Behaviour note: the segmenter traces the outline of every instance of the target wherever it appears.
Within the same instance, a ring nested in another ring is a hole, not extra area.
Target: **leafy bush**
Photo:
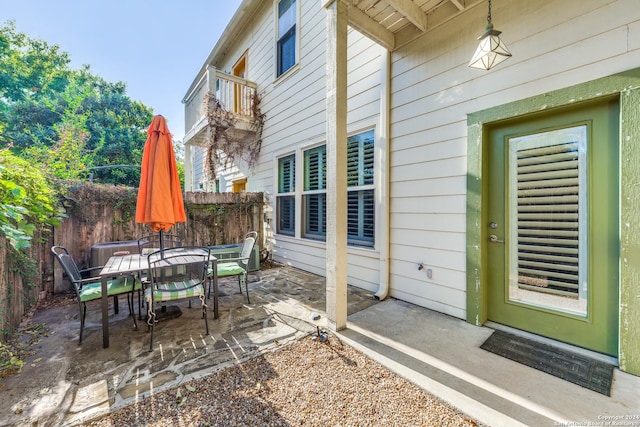
[[[50,225],[58,225],[62,214],[57,205],[57,200],[54,189],[47,181],[43,172],[35,166],[24,160],[15,156],[8,149],[0,150],[0,230],[16,250],[30,246],[30,241],[36,229]]]

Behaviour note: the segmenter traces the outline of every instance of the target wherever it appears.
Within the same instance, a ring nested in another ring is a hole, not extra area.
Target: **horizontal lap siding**
[[[379,48],[373,44],[368,38],[355,31],[350,31],[348,50],[349,54],[348,99],[347,103],[348,115],[348,133],[358,132],[378,124],[380,109],[380,83],[381,76]]]
[[[277,243],[273,253],[274,259],[278,262],[323,276],[326,274],[325,251],[325,243],[304,239],[296,239],[286,236],[276,236]],[[349,254],[348,279],[349,284],[374,292],[378,290],[379,284],[379,273],[374,267],[378,265],[378,254],[374,251],[352,249]]]
[[[259,94],[263,95],[261,109],[267,116],[262,136],[263,141],[259,160],[250,176],[249,191],[265,191],[267,202],[273,207],[276,186],[274,171],[276,157],[297,151],[301,146],[325,142],[326,121],[326,35],[325,30],[326,12],[318,2],[301,2],[301,32],[298,68],[274,81],[274,54],[273,27],[271,10],[258,14],[249,31],[255,34],[249,48],[249,79],[257,82]],[[380,49],[369,49],[372,41],[350,30],[348,44],[350,55],[354,57],[349,63],[348,94],[348,132],[356,132],[377,125],[379,113],[380,71]],[[324,276],[326,267],[325,256],[325,243],[309,240],[276,235],[274,239],[273,260]],[[377,290],[379,285],[379,256],[377,251],[357,249],[350,249],[348,272],[349,283],[371,291]],[[244,50],[237,48],[238,55]],[[274,214],[272,226],[277,219]]]
[[[436,213],[418,213],[394,212],[391,217],[391,221],[390,225],[391,229],[400,230],[404,229],[413,230],[429,230],[455,232],[466,232],[466,213],[451,214],[451,213],[444,214]]]
[[[489,72],[467,68],[467,63],[486,24],[486,5],[475,7],[392,54],[389,157],[390,229],[390,295],[461,318],[465,317],[467,114],[633,68],[640,64],[640,11],[636,0],[561,0],[538,2],[515,0],[493,4],[493,22],[515,56]],[[302,11],[299,68],[275,81],[273,3],[266,2],[229,54],[223,70],[228,71],[248,46],[248,78],[258,83],[258,91],[263,96],[262,111],[267,114],[259,163],[250,174],[249,191],[265,191],[269,204],[274,202],[274,157],[295,152],[299,146],[325,142],[325,75],[326,13],[319,2],[301,2]],[[355,32],[349,31],[348,133],[357,132],[377,124],[380,105],[380,49],[370,47],[370,41]],[[275,236],[274,259],[321,275],[325,275],[325,250],[323,242]],[[348,282],[375,291],[380,281],[378,251],[349,248]],[[420,262],[432,270],[432,278],[417,268]]]
[[[477,7],[392,54],[390,165],[390,287],[392,296],[461,318],[466,317],[466,174],[467,114],[637,67],[640,62],[640,9],[636,0],[601,0],[597,1],[565,0],[538,2],[517,0],[493,4],[492,21],[514,56],[489,72],[467,68],[467,63],[475,48],[477,36],[482,33],[486,14],[486,7]],[[421,262],[433,271],[430,279],[417,265]]]
[[[325,261],[324,263],[325,251],[324,247],[316,242],[307,240],[303,240],[282,236],[276,237],[277,243],[273,251],[273,258],[278,262],[298,268],[318,275],[325,276]],[[324,262],[318,263],[319,257]]]
[[[325,94],[325,41],[324,26],[315,21],[324,17],[319,7],[312,7],[303,1],[302,8],[301,27],[303,31],[300,46],[299,68],[292,70],[276,81],[266,83],[264,110],[268,114],[263,135],[263,147],[259,161],[268,162],[270,169],[274,152],[280,152],[287,149],[294,150],[297,145],[310,140],[317,142],[322,140],[325,129],[325,110],[324,106]]]

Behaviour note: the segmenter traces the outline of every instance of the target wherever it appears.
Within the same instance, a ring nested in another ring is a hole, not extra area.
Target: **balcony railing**
[[[224,111],[232,113],[239,122],[251,122],[254,118],[252,108],[257,87],[255,83],[239,77],[222,72],[210,66],[206,70],[183,101],[185,105],[185,142],[202,132],[207,122],[206,117],[207,111],[215,111],[214,99],[210,99],[209,105],[205,105],[205,99],[208,93],[215,94],[215,100]]]

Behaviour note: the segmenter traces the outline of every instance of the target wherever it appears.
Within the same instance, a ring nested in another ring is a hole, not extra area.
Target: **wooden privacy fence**
[[[44,236],[37,236],[24,257],[17,257],[4,238],[0,236],[0,330],[5,338],[17,327],[25,313],[40,299],[70,290],[68,282],[62,278],[62,268],[55,264],[49,250],[53,244],[67,247],[80,268],[91,266],[92,246],[102,243],[127,241],[131,244],[140,237],[152,232],[147,226],[135,223],[136,189],[87,183],[72,189],[64,202],[68,216],[60,225]],[[253,229],[259,233],[257,244],[262,248],[264,231],[263,226],[264,198],[262,193],[186,193],[184,198],[187,222],[174,225],[169,232],[179,235],[185,245],[215,246],[242,242],[245,234]]]
[[[47,262],[49,247],[49,239],[37,233],[33,240],[32,246],[21,253],[17,253],[10,245],[4,236],[0,236],[0,332],[2,338],[6,338],[18,326],[26,312],[40,299],[47,295],[43,292],[47,266]]]

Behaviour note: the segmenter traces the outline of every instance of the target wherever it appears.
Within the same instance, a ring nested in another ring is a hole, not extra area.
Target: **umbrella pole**
[[[164,232],[165,231],[161,230],[159,232],[159,243],[161,255],[162,258],[164,258],[164,241],[163,243],[164,236]]]
[[[169,306],[170,311],[169,312],[166,303],[157,311],[156,310],[157,321],[166,320],[176,318],[181,316],[182,312],[178,306]],[[159,231],[159,243],[161,258],[164,258],[164,232],[161,228]]]

